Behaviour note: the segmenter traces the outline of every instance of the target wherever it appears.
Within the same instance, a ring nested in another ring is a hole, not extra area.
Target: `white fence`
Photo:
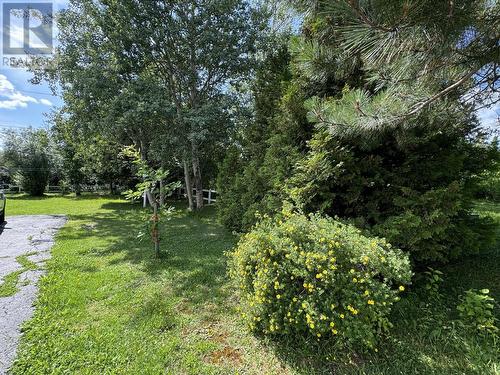
[[[94,185],[80,185],[80,192],[96,192],[109,190],[108,186]],[[3,190],[8,193],[21,193],[25,191],[21,186],[13,185],[6,185]],[[63,193],[63,187],[59,186],[53,186],[51,185],[46,187],[45,192],[48,193]],[[66,187],[66,192],[73,191],[71,187]],[[1,189],[1,184],[0,187]]]
[[[217,191],[212,189],[203,189],[203,198],[209,205],[217,202]],[[88,185],[82,186],[82,192],[93,192],[101,190],[106,188],[101,186],[95,185]],[[16,193],[22,193],[23,191],[22,186],[17,186],[11,185],[7,188],[5,188],[5,192]],[[62,193],[62,187],[58,186],[48,186],[45,192],[52,193]],[[186,197],[185,187],[177,188],[177,198]],[[196,190],[197,189],[193,188],[193,195],[196,195]]]
[[[208,189],[204,189],[203,192],[203,198],[209,205],[217,202],[217,194],[218,194],[216,190]],[[182,197],[186,197],[187,196],[184,187],[182,187],[177,190],[177,194],[180,199],[181,195]],[[197,194],[196,193],[196,189],[194,187],[193,189],[193,195]]]

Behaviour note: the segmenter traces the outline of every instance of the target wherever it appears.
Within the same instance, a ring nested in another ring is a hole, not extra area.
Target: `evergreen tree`
[[[253,87],[254,103],[254,117],[243,131],[239,144],[230,148],[220,168],[217,187],[221,197],[218,202],[220,221],[231,229],[240,231],[249,229],[257,220],[256,214],[270,214],[279,209],[283,200],[283,187],[287,178],[292,174],[294,164],[298,161],[301,155],[301,149],[305,149],[306,140],[310,137],[310,127],[306,119],[306,112],[304,106],[304,97],[300,85],[291,83],[290,56],[287,47],[283,46],[275,51],[269,53],[258,69]]]
[[[418,1],[399,0],[393,1],[349,0],[324,1],[312,0],[297,0],[296,5],[308,14],[308,27],[315,35],[314,41],[310,42],[308,55],[304,56],[304,67],[311,66],[314,56],[341,55],[343,60],[353,63],[361,62],[367,78],[364,83],[339,98],[317,97],[309,103],[311,120],[326,127],[331,132],[344,135],[356,133],[374,137],[386,127],[398,127],[411,126],[422,111],[428,110],[449,112],[448,102],[459,99],[463,103],[471,103],[477,107],[494,103],[499,100],[500,54],[500,5],[497,1],[477,0],[465,0],[436,2],[428,0]],[[324,65],[318,69],[312,69],[312,74],[319,76],[330,67]],[[454,106],[454,110],[461,111],[460,106]]]
[[[396,13],[400,2],[376,2],[338,1],[333,3],[307,2],[309,11],[303,34],[297,41],[293,60],[297,75],[314,85],[322,84],[325,89],[319,95],[312,92],[306,104],[310,121],[316,124],[316,131],[309,144],[310,151],[299,164],[287,188],[291,199],[305,211],[318,211],[352,221],[374,234],[388,238],[393,243],[412,253],[413,259],[419,262],[445,261],[464,252],[476,252],[487,246],[492,238],[491,224],[475,217],[472,212],[472,196],[477,180],[475,176],[491,166],[494,156],[490,147],[483,143],[472,104],[463,101],[462,94],[473,86],[455,87],[443,93],[455,72],[453,57],[446,58],[434,50],[424,52],[434,59],[440,59],[440,74],[412,77],[420,67],[400,65],[411,53],[401,41],[385,44],[375,38],[369,39],[362,31],[356,48],[348,46],[357,33],[353,17],[376,28],[373,16],[368,17],[366,12],[381,12],[380,17],[388,17],[389,8]],[[426,95],[440,95],[430,102],[408,115],[425,100]],[[388,53],[383,63],[373,57],[382,50]],[[412,12],[431,12],[427,5],[415,8]],[[394,38],[410,38],[407,34],[400,35],[394,29]],[[398,66],[405,78],[398,79]],[[366,40],[373,41],[373,45],[363,46]],[[380,73],[384,69],[390,80]],[[456,4],[463,10],[465,4]]]

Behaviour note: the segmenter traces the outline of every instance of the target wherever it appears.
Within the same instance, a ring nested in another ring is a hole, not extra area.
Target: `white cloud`
[[[43,98],[39,100],[41,104],[49,106],[52,106],[53,105],[51,101],[47,99],[43,99]]]
[[[492,96],[491,101],[492,105],[491,106],[480,109],[477,114],[479,120],[483,127],[489,128],[498,131],[500,123],[500,94],[496,93]]]
[[[5,109],[12,110],[18,108],[26,108],[28,105],[28,103],[33,103],[37,104],[39,103],[47,105],[53,105],[49,101],[45,99],[39,100],[31,96],[25,95],[18,91],[5,75],[0,74],[0,109]]]

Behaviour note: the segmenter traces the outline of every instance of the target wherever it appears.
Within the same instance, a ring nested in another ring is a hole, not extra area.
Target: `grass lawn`
[[[153,258],[152,246],[148,241],[138,242],[136,236],[142,226],[138,221],[141,209],[119,199],[90,196],[80,198],[56,197],[37,199],[18,197],[9,199],[8,214],[67,214],[71,220],[58,234],[52,257],[47,263],[48,273],[41,281],[35,317],[24,326],[24,335],[17,360],[12,370],[13,374],[212,374],[404,374],[500,374],[499,345],[490,339],[466,332],[454,322],[458,295],[468,288],[489,288],[496,299],[500,301],[500,252],[496,250],[482,256],[469,259],[459,265],[450,265],[445,268],[444,296],[437,309],[410,290],[408,297],[395,308],[393,318],[395,326],[390,337],[382,338],[378,353],[350,354],[335,353],[325,345],[319,347],[314,341],[272,343],[249,334],[239,320],[237,309],[238,303],[226,274],[224,252],[232,248],[237,239],[215,222],[214,208],[208,208],[200,214],[188,214],[180,204],[171,222],[164,222],[162,248],[168,250],[168,256],[159,260]],[[500,206],[482,205],[481,210],[495,211],[500,222]]]

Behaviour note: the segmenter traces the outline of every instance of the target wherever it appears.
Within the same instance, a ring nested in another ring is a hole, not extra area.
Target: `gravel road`
[[[0,374],[5,374],[15,358],[16,350],[21,334],[20,325],[32,316],[34,309],[33,304],[37,294],[37,283],[40,277],[44,272],[44,261],[50,257],[50,250],[53,245],[54,234],[66,223],[66,216],[18,216],[7,218],[7,223],[0,227],[0,280],[13,272],[24,269],[16,260],[16,257],[27,254],[33,254],[27,258],[38,265],[38,269],[27,271],[21,274],[18,284],[19,290],[15,295],[0,298]]]

